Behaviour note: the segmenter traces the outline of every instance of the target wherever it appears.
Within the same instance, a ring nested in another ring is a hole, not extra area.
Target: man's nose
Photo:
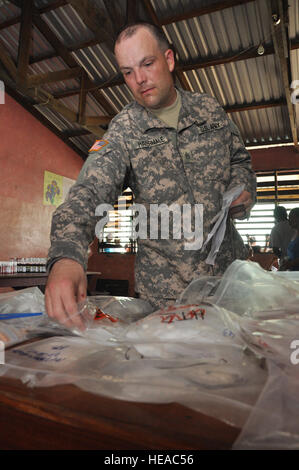
[[[136,70],[135,73],[135,79],[137,84],[139,85],[145,82],[145,75],[143,71],[141,70]]]

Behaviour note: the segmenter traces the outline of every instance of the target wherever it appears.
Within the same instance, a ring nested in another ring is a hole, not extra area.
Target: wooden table
[[[241,430],[229,426],[215,419],[196,412],[178,404],[145,404],[111,399],[85,392],[72,385],[64,385],[45,388],[29,388],[18,380],[0,377],[0,449],[31,450],[77,449],[132,450],[175,450],[190,449],[197,450],[230,449]]]
[[[36,450],[67,449],[138,450],[197,450],[230,449],[241,430],[178,404],[158,404],[140,403],[111,399],[86,392],[73,385],[64,385],[45,388],[30,388],[19,381],[0,376],[0,449],[32,449]],[[30,286],[46,282],[46,274],[32,274],[10,276],[10,284],[5,285]],[[1,276],[0,282],[9,281],[7,276]],[[92,277],[101,273],[88,272]]]
[[[5,274],[0,275],[0,287],[24,287],[22,288],[37,286],[45,286],[47,281],[48,273],[16,273],[14,274]]]
[[[0,275],[0,287],[24,288],[29,287],[40,286],[38,287],[43,287],[47,284],[48,273],[16,273],[14,274],[10,274]],[[87,276],[88,282],[95,279],[101,275],[101,272],[95,271],[87,271]]]

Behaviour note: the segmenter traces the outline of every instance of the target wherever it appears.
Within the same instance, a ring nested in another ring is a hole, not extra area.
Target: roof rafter
[[[298,138],[296,121],[295,108],[291,100],[290,79],[290,50],[287,30],[288,18],[288,7],[287,3],[281,1],[283,0],[271,0],[272,19],[271,26],[271,30],[273,38],[275,53],[278,59],[280,67],[283,85],[285,93],[288,113],[294,146],[298,149]]]

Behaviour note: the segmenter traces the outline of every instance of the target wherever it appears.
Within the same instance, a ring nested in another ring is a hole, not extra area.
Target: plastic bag
[[[0,314],[17,313],[25,313],[44,312],[44,296],[38,287],[33,287],[24,289],[11,292],[5,293],[0,294]]]
[[[292,450],[299,449],[299,423],[298,419],[299,413],[299,372],[294,365],[292,371],[283,369],[279,367],[271,361],[268,361],[269,376],[266,384],[260,396],[238,438],[234,444],[233,449],[238,450]]]
[[[37,335],[36,327],[42,322],[44,315],[44,297],[41,291],[37,287],[33,287],[12,292],[0,294],[0,340],[4,343],[6,347],[16,344]]]
[[[179,305],[196,304],[200,304],[204,301],[208,301],[213,302],[213,296],[221,280],[221,276],[201,276],[201,277],[192,281],[182,293],[178,299],[176,303]]]
[[[257,313],[253,319],[245,316],[241,317],[231,313],[228,317],[228,323],[231,329],[249,349],[253,351],[256,355],[269,359],[277,364],[285,367],[289,367],[291,363],[292,345],[294,341],[299,340],[299,311],[295,312],[288,312],[285,308],[275,312],[267,311]]]
[[[84,337],[95,340],[103,344],[113,341],[115,342],[122,333],[125,327],[131,323],[134,319],[141,318],[145,315],[153,310],[151,305],[143,300],[126,297],[102,296],[90,296],[84,301],[77,304],[77,312],[68,318],[75,320],[79,316],[85,329],[80,330],[78,327],[67,327],[63,322],[59,322],[44,315],[40,321],[35,323],[35,335],[49,335],[53,336],[57,335],[78,336]]]
[[[193,355],[197,357],[217,357],[219,361],[221,354],[215,345],[242,345],[234,332],[228,328],[227,312],[217,307],[206,303],[198,305],[179,305],[169,306],[168,308],[159,310],[132,324],[128,327],[124,333],[124,341],[134,343],[135,347],[141,354],[152,357],[170,357],[184,354]]]
[[[216,305],[239,315],[244,315],[254,317],[256,312],[281,310],[282,307],[296,310],[299,303],[299,284],[269,271],[265,271],[256,262],[236,260],[226,270],[215,292],[211,301]]]
[[[5,374],[12,377],[16,377],[31,386],[51,386],[64,383],[71,383],[89,392],[114,398],[132,401],[155,403],[170,403],[174,401],[237,426],[243,426],[266,380],[266,371],[262,369],[254,357],[246,354],[240,349],[227,350],[223,359],[223,348],[214,347],[214,357],[197,357],[187,356],[167,358],[152,358],[142,356],[131,342],[118,347],[102,345],[85,338],[53,337],[30,344],[17,346],[9,350],[6,355]]]

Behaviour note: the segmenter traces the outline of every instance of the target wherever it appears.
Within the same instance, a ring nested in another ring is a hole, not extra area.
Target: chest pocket
[[[175,162],[175,149],[171,138],[162,135],[158,135],[153,137],[146,137],[139,140],[132,141],[129,146],[130,160],[137,191],[141,200],[145,200],[151,202],[173,200],[177,191],[176,184],[178,170],[178,166]]]
[[[184,165],[190,179],[192,180],[200,178],[219,181],[228,181],[230,176],[230,151],[229,147],[231,134],[229,126],[226,121],[200,125],[196,123],[189,131],[189,136],[187,129],[182,137],[182,156],[184,161]]]

